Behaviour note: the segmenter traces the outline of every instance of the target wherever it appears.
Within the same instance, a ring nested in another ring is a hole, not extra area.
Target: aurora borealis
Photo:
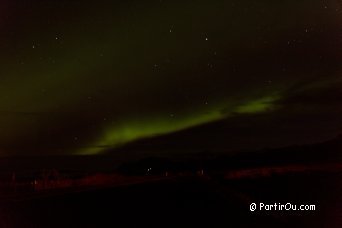
[[[223,129],[215,131],[226,144],[233,141],[260,147],[307,143],[332,138],[341,132],[342,40],[341,26],[342,20],[342,3],[337,0],[314,0],[273,2],[269,0],[185,1],[150,0],[146,1],[41,1],[16,1],[5,0],[0,3],[0,60],[0,155],[91,154],[100,154],[136,140],[164,135],[219,122]],[[210,132],[206,135],[202,132],[197,139],[195,133],[188,143],[197,144],[206,141],[216,141],[218,137]]]

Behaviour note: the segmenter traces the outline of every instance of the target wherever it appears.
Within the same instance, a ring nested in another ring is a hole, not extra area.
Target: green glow
[[[123,124],[119,124],[115,126],[111,126],[106,129],[101,137],[95,144],[99,146],[92,147],[78,151],[77,154],[97,154],[102,152],[104,148],[114,148],[135,140],[175,132],[199,125],[212,122],[238,114],[251,114],[269,111],[274,107],[274,103],[278,98],[278,96],[269,96],[256,100],[252,100],[236,107],[232,106],[227,112],[222,112],[223,109],[227,110],[226,106],[223,104],[210,107],[211,111],[203,110],[197,111],[190,114],[183,114],[181,118],[164,115],[166,118],[143,118],[138,121],[122,121]]]
[[[102,147],[113,148],[138,139],[150,137],[169,133],[174,132],[188,128],[201,124],[211,122],[217,120],[222,119],[223,115],[218,111],[213,111],[211,112],[204,112],[195,116],[185,115],[181,118],[176,117],[171,117],[167,114],[165,118],[143,118],[139,121],[128,121],[130,120],[123,121],[122,125],[114,127],[109,127],[104,131],[103,135],[95,144],[101,146],[99,147],[89,148],[85,150],[78,151],[77,154],[95,154],[99,153],[103,149],[98,149]]]
[[[235,110],[236,113],[240,113],[241,114],[245,113],[249,114],[248,113],[252,114],[253,113],[264,112],[269,110],[273,108],[273,104],[278,98],[275,96],[271,96],[269,97],[265,97],[261,99],[251,101],[247,103],[237,107]]]

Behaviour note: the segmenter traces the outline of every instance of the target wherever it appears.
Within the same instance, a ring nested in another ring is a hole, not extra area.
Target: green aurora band
[[[182,119],[175,116],[170,116],[166,118],[161,118],[159,117],[134,121],[128,120],[122,122],[125,124],[117,124],[120,126],[112,126],[105,128],[103,135],[94,143],[95,147],[84,148],[76,152],[76,154],[85,155],[98,154],[105,151],[108,148],[114,148],[139,139],[152,137],[157,135],[161,135],[179,131],[196,126],[216,121],[236,115],[241,114],[255,114],[274,110],[276,108],[274,104],[279,98],[278,94],[249,101],[235,107],[231,107],[229,111],[221,111],[228,109],[223,104],[208,109],[212,111],[204,110],[195,111],[196,115],[192,114],[188,114],[182,115]]]

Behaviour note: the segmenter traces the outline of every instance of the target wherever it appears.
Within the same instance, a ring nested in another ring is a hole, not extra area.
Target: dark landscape
[[[0,0],[0,228],[38,228],[167,227],[178,228],[253,227],[274,228],[289,227],[342,228],[342,0],[181,0]]]
[[[92,159],[92,163],[103,167],[102,172],[87,169],[87,159],[78,157],[73,159],[72,164],[80,163],[78,173],[61,169],[54,177],[53,173],[43,179],[42,173],[47,172],[48,168],[56,171],[58,166],[67,164],[62,157],[53,161],[43,172],[36,170],[30,175],[23,175],[23,170],[18,169],[16,182],[3,176],[0,217],[1,227],[150,227],[250,227],[256,224],[263,227],[340,227],[342,223],[342,160],[338,152],[342,147],[342,140],[338,138],[331,141],[309,146],[301,146],[254,152],[255,157],[249,154],[231,157],[222,157],[209,160],[173,161],[162,158],[151,157],[119,166],[110,160],[114,156],[108,156],[106,160]],[[274,203],[312,204],[316,206],[315,211],[250,211],[249,207],[252,202]],[[30,163],[36,162],[35,169],[41,165],[38,158],[31,158]],[[315,154],[311,159],[303,159],[308,153]],[[291,157],[291,151],[297,155]],[[44,158],[44,165],[48,164]],[[108,166],[111,162],[113,167]],[[41,183],[40,188],[36,187]]]

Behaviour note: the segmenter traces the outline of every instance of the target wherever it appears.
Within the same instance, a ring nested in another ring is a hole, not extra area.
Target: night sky
[[[217,149],[228,151],[248,148],[279,147],[288,145],[313,143],[330,139],[342,133],[342,2],[338,0],[292,0],[282,1],[260,0],[207,0],[189,1],[149,0],[145,1],[131,0],[120,1],[42,0],[2,0],[0,4],[0,155],[102,154],[138,140],[171,134],[183,134],[182,140],[187,142],[187,147]],[[166,144],[178,144],[177,139]]]

